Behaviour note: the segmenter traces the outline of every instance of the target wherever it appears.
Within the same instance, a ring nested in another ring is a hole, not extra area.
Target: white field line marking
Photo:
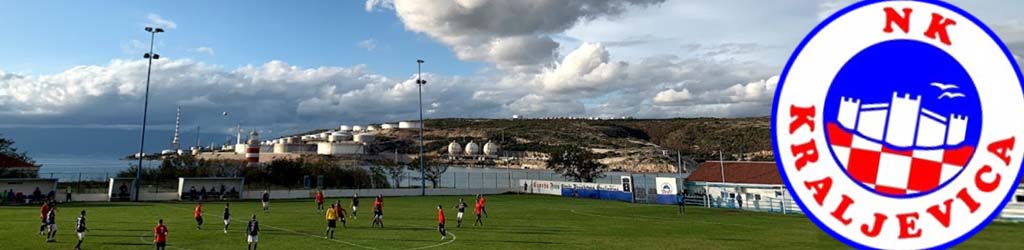
[[[289,229],[285,228],[272,226],[267,224],[261,225],[264,226],[298,235],[304,235],[320,239],[327,240],[348,245],[361,248],[373,250],[379,250],[379,249],[367,246],[365,246],[350,242],[334,239],[326,239],[319,235],[310,234],[308,233],[304,233]],[[160,203],[156,203],[159,205],[169,207],[176,209],[188,211],[188,209],[178,207],[164,204]],[[232,221],[237,221],[241,223],[248,223],[244,222],[234,219],[236,218],[231,218]]]
[[[147,241],[144,237],[146,234],[144,233],[139,235],[139,239],[143,242],[154,244],[156,244],[155,243],[151,241]],[[191,250],[191,249],[179,247],[171,245],[168,244],[167,247],[174,249],[180,249],[187,250]]]
[[[445,232],[448,234],[452,236],[451,240],[444,242],[438,244],[420,247],[405,249],[408,250],[414,250],[425,249],[443,246],[451,243],[455,241],[457,237],[454,233],[450,232]],[[421,228],[419,227],[406,224],[398,224],[396,225],[400,225],[409,226],[415,228]]]
[[[654,221],[663,221],[674,220],[678,218],[661,217],[641,216],[637,215],[632,217],[622,216],[615,216],[596,214],[576,211],[575,209],[570,209],[571,213],[587,216],[601,217],[610,218],[620,219],[637,220],[635,219]],[[715,222],[700,220],[685,220],[684,218],[683,222],[694,222],[708,224],[719,225],[734,226],[752,228],[759,228],[751,225],[738,224],[726,223]]]

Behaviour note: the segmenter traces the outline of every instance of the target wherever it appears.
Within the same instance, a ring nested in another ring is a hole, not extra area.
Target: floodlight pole
[[[149,52],[144,55],[144,58],[148,59],[148,63],[146,83],[144,103],[144,110],[141,131],[140,148],[138,156],[138,165],[136,171],[136,177],[133,181],[133,188],[134,190],[133,201],[139,201],[140,191],[141,173],[142,173],[144,153],[145,133],[148,115],[148,101],[152,63],[154,59],[159,59],[159,55],[155,54],[153,51],[155,38],[155,34],[158,33],[164,32],[164,30],[160,28],[146,27],[144,31],[151,33],[151,44]]]
[[[421,196],[425,196],[425,185],[424,142],[424,125],[422,103],[422,86],[426,84],[426,81],[421,79],[421,64],[426,61],[419,59],[415,62],[417,62],[417,78],[416,83],[418,87],[419,103],[419,118],[420,122],[419,127],[419,135],[420,145],[419,160],[421,176]]]

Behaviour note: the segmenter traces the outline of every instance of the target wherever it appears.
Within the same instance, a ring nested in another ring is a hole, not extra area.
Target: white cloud
[[[680,91],[673,89],[669,89],[660,92],[655,96],[653,100],[656,104],[663,105],[669,105],[675,103],[680,103],[691,100],[692,96],[688,89],[684,89]]]
[[[610,87],[615,83],[624,80],[626,64],[622,62],[610,62],[608,53],[602,45],[594,43],[585,43],[565,57],[562,62],[553,69],[549,69],[539,75],[539,82],[543,90],[561,94],[568,92],[582,93],[601,90]]]
[[[372,51],[376,49],[378,45],[376,40],[374,39],[366,39],[357,43],[357,46],[368,51]]]
[[[215,51],[213,48],[204,46],[200,46],[202,47],[192,48],[194,49],[189,49],[190,52],[201,53],[206,54],[211,56],[215,55]]]
[[[366,0],[365,5],[365,9],[368,13],[377,9],[382,9],[393,10],[394,8],[394,1],[392,0]]]
[[[560,46],[550,36],[565,31],[580,22],[608,16],[614,16],[625,12],[628,7],[637,6],[646,6],[661,2],[664,0],[632,0],[628,1],[586,0],[547,1],[535,0],[513,1],[469,0],[436,0],[430,1],[408,0],[395,0],[393,4],[396,13],[408,30],[425,34],[449,46],[459,59],[484,61],[492,63],[499,68],[517,71],[529,70],[548,63],[556,57],[556,49]],[[377,6],[379,2],[370,0],[366,6]]]
[[[168,29],[176,29],[178,24],[168,19],[166,19],[157,14],[151,13],[147,15],[148,24],[146,23],[147,26]]]

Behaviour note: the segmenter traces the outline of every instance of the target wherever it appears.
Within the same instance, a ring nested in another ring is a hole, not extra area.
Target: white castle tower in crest
[[[947,117],[921,107],[921,95],[911,97],[910,93],[904,93],[901,97],[899,92],[894,92],[890,103],[861,104],[861,100],[849,97],[841,97],[837,120],[841,126],[849,130],[855,130],[865,137],[899,147],[925,147],[956,146],[964,141],[967,127],[968,117],[957,114],[951,114]]]

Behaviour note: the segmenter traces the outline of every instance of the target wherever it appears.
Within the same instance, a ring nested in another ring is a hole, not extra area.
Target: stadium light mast
[[[155,34],[165,32],[162,28],[145,27],[145,31],[151,34],[151,44],[149,53],[144,54],[144,58],[148,59],[148,63],[146,85],[144,103],[144,110],[142,122],[140,145],[140,149],[138,157],[138,165],[136,171],[136,177],[133,182],[134,194],[133,201],[138,201],[139,199],[141,176],[143,166],[145,133],[147,123],[148,109],[148,101],[150,81],[151,72],[153,60],[159,59],[159,55],[153,52],[155,38]]]
[[[420,147],[419,158],[421,177],[421,196],[425,196],[425,186],[424,143],[424,125],[422,103],[422,86],[426,84],[426,80],[423,80],[421,76],[421,66],[425,61],[421,59],[417,59],[417,78],[416,83],[418,87],[419,103],[419,118],[420,122],[419,127],[419,133]]]

